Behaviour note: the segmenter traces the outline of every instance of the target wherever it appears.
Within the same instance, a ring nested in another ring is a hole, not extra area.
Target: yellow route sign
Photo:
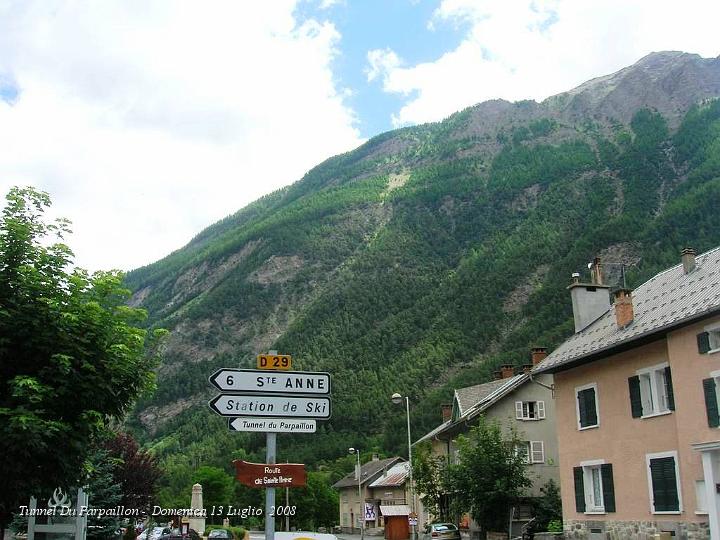
[[[272,370],[290,370],[292,367],[291,355],[286,355],[276,354],[272,355],[268,354],[262,354],[257,356],[257,369]]]

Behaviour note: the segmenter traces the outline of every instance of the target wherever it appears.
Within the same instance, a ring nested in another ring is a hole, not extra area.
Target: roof
[[[720,311],[720,246],[696,257],[696,268],[688,274],[684,273],[682,263],[657,274],[632,292],[634,321],[623,329],[618,329],[612,307],[588,326],[565,341],[535,368],[534,372],[557,372],[640,344],[653,337]]]
[[[409,474],[409,462],[401,462],[394,465],[384,474],[379,477],[368,486],[371,487],[389,487],[402,486],[405,482]]]
[[[469,409],[476,404],[484,399],[490,394],[499,388],[507,380],[501,379],[464,388],[456,389],[454,395],[459,407],[460,416],[463,414]]]
[[[386,467],[389,468],[402,459],[398,457],[394,457],[377,460],[373,460],[361,465],[361,485],[369,481],[371,482],[377,478],[377,476],[381,474]],[[358,481],[353,471],[337,482],[333,486],[334,488],[357,487]]]
[[[392,516],[406,516],[410,514],[410,509],[408,505],[404,504],[400,504],[398,505],[381,505],[380,510],[381,514],[385,517]]]
[[[500,379],[474,386],[455,390],[456,399],[462,394],[465,400],[465,404],[461,409],[461,415],[456,421],[447,421],[437,427],[416,442],[421,442],[433,438],[453,428],[474,418],[491,407],[495,403],[526,382],[529,378],[529,374],[523,373],[504,379]],[[473,403],[469,401],[469,396],[477,396],[478,400]]]

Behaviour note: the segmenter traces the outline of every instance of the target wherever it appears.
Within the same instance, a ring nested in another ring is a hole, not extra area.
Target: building
[[[519,535],[523,526],[532,518],[531,499],[540,496],[540,488],[550,480],[559,483],[558,470],[558,453],[555,430],[555,405],[552,395],[553,376],[549,375],[530,376],[532,364],[523,367],[523,373],[515,374],[513,366],[502,366],[498,380],[455,390],[452,406],[443,408],[443,423],[416,442],[428,441],[432,444],[433,454],[446,457],[451,464],[457,461],[456,439],[459,435],[468,432],[480,416],[498,421],[506,428],[514,427],[524,441],[518,450],[525,456],[533,486],[527,493],[527,499],[514,510],[513,532]],[[537,348],[532,351],[533,364],[537,365],[547,354],[545,348]],[[473,533],[477,526],[468,520],[467,525]]]
[[[358,496],[358,482],[357,469],[334,484],[333,487],[339,491],[339,505],[340,527],[344,533],[358,533],[361,528],[361,520],[364,521],[365,528],[373,528],[382,526],[380,510],[380,503],[382,499],[375,498],[375,490],[369,486],[376,480],[386,475],[391,468],[403,460],[398,457],[381,459],[375,454],[370,462],[360,465],[360,496]]]
[[[399,462],[383,472],[383,474],[371,483],[369,487],[375,508],[379,510],[376,525],[384,528],[384,537],[388,540],[402,540],[410,537],[409,516],[411,512],[411,494],[409,480],[410,464],[406,462]],[[417,514],[419,509],[416,503],[415,508]]]
[[[720,439],[718,411],[718,388],[720,384],[720,247],[698,256],[690,249],[683,250],[681,263],[656,275],[633,291],[621,289],[614,292],[614,306],[609,301],[610,287],[603,282],[600,261],[595,261],[590,282],[581,283],[579,274],[574,274],[570,288],[576,332],[534,369],[535,374],[554,374],[564,524],[567,538],[640,539],[665,530],[678,539],[719,539],[718,518],[720,507]]]

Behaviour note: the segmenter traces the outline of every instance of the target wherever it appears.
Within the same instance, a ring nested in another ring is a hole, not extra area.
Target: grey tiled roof
[[[465,400],[465,406],[461,408],[461,416],[455,421],[446,421],[419,439],[415,444],[430,439],[463,422],[470,420],[489,408],[500,399],[511,392],[518,387],[525,383],[529,378],[528,374],[523,373],[504,379],[500,379],[474,386],[455,390],[456,397],[462,395]],[[478,399],[474,402],[470,401],[473,397]]]
[[[460,408],[460,415],[464,415],[468,410],[491,394],[505,383],[507,382],[507,379],[500,379],[493,381],[455,390],[455,396]]]
[[[375,480],[383,471],[385,467],[389,468],[402,458],[397,457],[378,460],[370,461],[361,465],[361,484],[365,484],[366,482]],[[351,487],[349,486],[357,487],[358,481],[353,471],[337,482],[332,487],[336,488]]]
[[[615,349],[630,346],[633,342],[690,322],[714,312],[720,312],[720,246],[696,257],[696,269],[686,275],[681,263],[658,274],[640,286],[632,292],[634,317],[633,322],[621,330],[617,326],[613,307],[584,329],[574,334],[556,349],[540,364],[535,368],[533,372],[554,372],[561,371],[594,355],[612,354]]]

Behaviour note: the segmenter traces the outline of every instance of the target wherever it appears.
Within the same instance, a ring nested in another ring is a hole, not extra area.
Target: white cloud
[[[384,76],[397,68],[403,63],[395,52],[388,48],[384,49],[376,49],[372,50],[367,53],[368,67],[365,71],[367,77],[367,81],[372,81],[379,77]]]
[[[329,156],[349,149],[360,143],[354,114],[345,103],[346,90],[336,87],[330,65],[340,37],[332,24],[311,20],[301,24],[293,18],[294,1],[253,2],[93,2],[68,2],[42,0],[0,4],[0,75],[15,82],[21,91],[12,105],[0,99],[0,187],[3,196],[12,185],[33,185],[52,193],[56,213],[72,219],[75,233],[69,240],[80,265],[92,269],[117,267],[127,269],[156,260],[187,242],[198,231],[262,195],[300,178],[307,170]]]
[[[443,0],[428,23],[430,29],[445,25],[468,29],[460,45],[431,62],[408,66],[386,67],[381,81],[385,91],[411,97],[392,119],[396,126],[439,120],[460,109],[488,99],[542,99],[571,88],[591,78],[616,71],[653,51],[666,50],[682,50],[714,58],[720,51],[716,23],[720,18],[720,3],[714,0],[695,0],[679,4],[675,1],[623,0],[521,0],[510,2],[503,0]]]

